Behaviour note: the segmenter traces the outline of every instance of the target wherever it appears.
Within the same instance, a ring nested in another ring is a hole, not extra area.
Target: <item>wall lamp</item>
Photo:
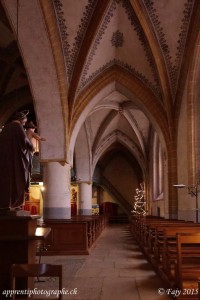
[[[198,193],[200,192],[199,188],[199,184],[197,185],[187,185],[189,186],[182,184],[177,184],[172,186],[175,186],[173,187],[180,188],[187,188],[188,190],[188,194],[190,194],[190,195],[195,197],[196,207],[195,206],[196,216],[196,223],[198,223],[198,210],[199,212],[198,203]]]

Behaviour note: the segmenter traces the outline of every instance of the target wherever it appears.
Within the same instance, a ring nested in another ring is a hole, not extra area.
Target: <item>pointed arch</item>
[[[18,42],[20,51],[27,73],[35,110],[37,118],[37,122],[40,134],[46,138],[46,142],[41,145],[41,157],[42,161],[67,161],[67,121],[67,109],[64,103],[66,96],[65,76],[61,46],[53,8],[50,1],[19,1],[20,25],[18,29]],[[16,1],[2,1],[4,7],[14,33],[16,33],[16,25],[17,10]],[[32,28],[36,28],[33,32]]]
[[[117,142],[121,144],[126,148],[128,149],[131,154],[135,157],[139,164],[143,172],[143,174],[146,174],[146,162],[144,158],[142,153],[136,144],[126,135],[120,131],[117,130],[110,134],[104,138],[101,144],[99,145],[94,154],[93,161],[93,170],[94,170],[97,163],[100,158],[113,143]]]
[[[135,102],[138,107],[142,110],[153,125],[160,136],[160,138],[165,146],[168,146],[170,143],[170,139],[171,133],[169,132],[169,128],[166,113],[161,103],[157,100],[155,96],[140,80],[132,75],[121,67],[116,65],[111,67],[102,74],[80,94],[76,101],[76,105],[74,108],[74,113],[72,119],[70,130],[70,145],[69,150],[72,154],[73,150],[76,137],[80,128],[87,116],[104,95],[104,96],[108,94],[112,91],[117,90],[121,92],[122,94],[126,94],[128,98]]]

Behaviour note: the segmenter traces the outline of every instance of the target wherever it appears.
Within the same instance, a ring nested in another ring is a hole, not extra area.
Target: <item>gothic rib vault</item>
[[[164,152],[168,160],[168,171],[173,181],[176,177],[176,171],[172,170],[169,155],[173,150],[180,105],[190,59],[192,55],[198,33],[200,2],[193,0],[158,0],[110,0],[85,0],[81,1],[57,0],[45,2],[44,0],[34,2],[19,0],[18,47],[16,41],[16,33],[17,1],[1,0],[0,28],[2,33],[0,39],[0,63],[2,72],[0,82],[0,119],[1,125],[9,119],[14,111],[32,105],[33,109],[33,118],[36,117],[40,129],[50,142],[43,145],[41,157],[44,162],[48,160],[66,161],[72,164],[77,159],[76,165],[79,175],[90,181],[98,164],[105,167],[103,159],[112,158],[114,153],[130,163],[132,170],[139,170],[134,189],[140,181],[148,178],[151,140],[153,131],[158,133]],[[87,161],[88,166],[80,171],[83,158]],[[61,137],[55,136],[58,131]],[[37,58],[39,62],[36,70]],[[131,196],[125,195],[130,200]]]

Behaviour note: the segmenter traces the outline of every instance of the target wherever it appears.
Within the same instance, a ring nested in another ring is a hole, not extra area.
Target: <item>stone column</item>
[[[43,219],[70,219],[71,217],[70,189],[71,176],[70,173],[70,164],[62,164],[58,162],[49,162],[44,165],[44,183],[43,202],[44,200],[43,207]]]
[[[79,185],[79,210],[78,208],[79,215],[92,215],[92,183],[90,182],[80,182]]]

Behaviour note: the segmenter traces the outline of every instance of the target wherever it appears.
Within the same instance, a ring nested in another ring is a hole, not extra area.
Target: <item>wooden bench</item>
[[[157,258],[158,264],[160,261],[160,259],[158,253],[159,253],[158,249],[155,248],[160,246],[158,245],[161,245],[160,239],[161,241],[163,237],[163,233],[165,229],[170,227],[185,226],[193,226],[196,224],[192,222],[187,222],[180,220],[175,220],[171,221],[171,220],[167,222],[160,222],[155,224],[151,224],[149,227],[147,236],[148,242],[147,240],[148,247],[148,251],[150,251],[150,253],[154,253],[155,256],[158,256]],[[156,244],[157,240],[160,243]]]
[[[147,255],[149,251],[152,252],[152,241],[154,241],[155,234],[153,233],[156,231],[156,227],[161,226],[171,226],[175,223],[176,224],[182,223],[187,224],[195,224],[191,221],[177,220],[172,219],[156,218],[148,218],[142,217],[144,218],[139,217],[141,218],[132,218],[131,220],[131,224],[130,229],[134,236],[137,242],[140,246],[142,250],[147,248]]]
[[[162,263],[161,265],[164,273],[165,273],[169,281],[173,282],[175,279],[174,269],[175,263],[177,259],[177,237],[176,239],[177,234],[195,234],[200,232],[200,225],[196,224],[192,224],[194,225],[185,226],[181,226],[175,227],[165,228],[163,233],[163,237],[161,249]]]
[[[155,221],[146,222],[142,224],[140,230],[138,234],[138,243],[143,247],[148,247],[148,241],[151,234],[152,237],[152,234],[156,226],[161,226],[162,224],[164,225],[169,223],[171,221],[167,220],[153,220]]]
[[[143,232],[145,228],[146,224],[148,224],[154,221],[157,222],[158,222],[164,219],[163,218],[159,218],[155,217],[151,218],[145,217],[132,217],[130,223],[130,230],[134,236],[138,243],[143,236]]]
[[[175,278],[177,287],[181,289],[186,288],[198,288],[198,282],[200,275],[200,233],[196,234],[185,233],[183,234],[177,234],[177,259],[175,267]]]
[[[144,233],[144,237],[142,246],[140,242],[140,244],[144,250],[144,251],[149,258],[153,258],[156,259],[157,263],[159,264],[161,260],[160,253],[160,248],[162,245],[162,241],[164,229],[168,227],[187,226],[194,226],[195,224],[191,222],[187,222],[179,220],[166,220],[164,221],[148,224]]]
[[[198,289],[198,278],[200,287],[200,241],[196,240],[200,238],[200,225],[190,221],[190,222],[182,220],[158,219],[146,219],[144,218],[133,221],[132,226],[132,231],[141,249],[154,268],[164,281],[165,285],[172,289],[176,288],[180,289],[186,287],[190,289],[194,288]],[[187,239],[187,244],[182,247],[182,253],[181,264],[180,262],[180,258],[177,241],[177,234],[194,236],[196,237],[195,243],[188,243],[192,241]],[[196,289],[195,291],[189,290],[185,290],[185,295],[181,294],[178,299],[185,299],[189,300],[194,299],[200,299]],[[199,265],[194,263],[198,260]],[[182,277],[179,275],[182,271]],[[133,229],[134,224],[135,228]]]

